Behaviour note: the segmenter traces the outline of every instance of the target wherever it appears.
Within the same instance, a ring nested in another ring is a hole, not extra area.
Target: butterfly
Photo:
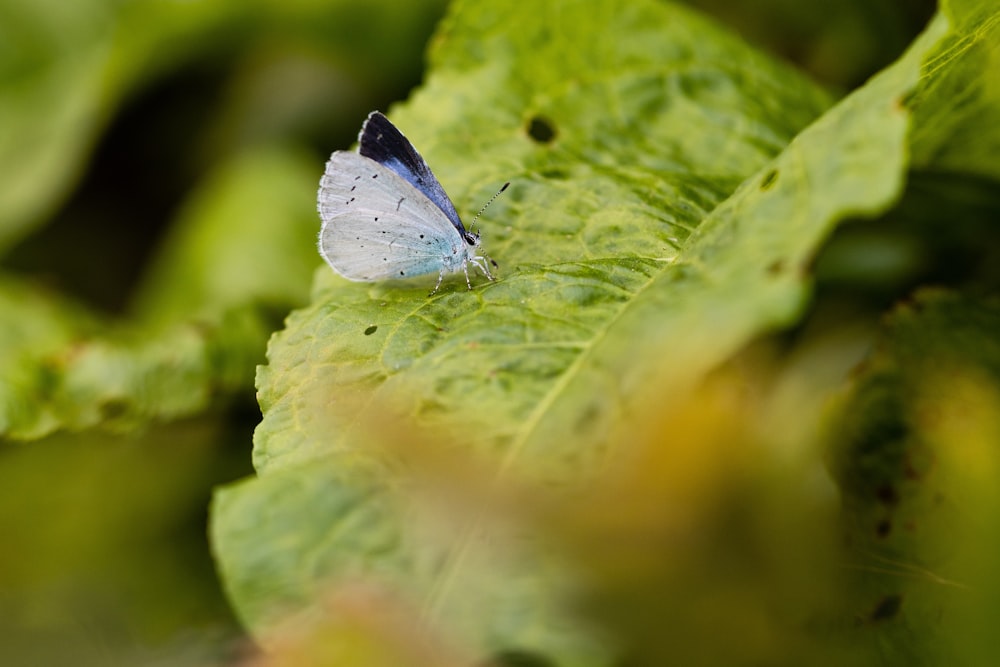
[[[380,112],[372,111],[360,130],[358,152],[336,150],[328,161],[319,187],[317,208],[322,221],[319,237],[319,252],[336,273],[352,281],[370,281],[405,278],[438,272],[438,280],[431,294],[437,293],[446,274],[464,272],[468,288],[472,289],[468,266],[472,265],[491,281],[495,280],[488,265],[498,266],[480,248],[480,234],[465,228],[453,204],[424,160],[402,133]],[[508,187],[507,182],[480,212]]]

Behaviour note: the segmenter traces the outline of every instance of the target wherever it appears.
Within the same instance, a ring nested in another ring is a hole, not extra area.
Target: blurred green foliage
[[[0,0],[0,664],[243,664],[263,641],[274,665],[993,664],[997,591],[1000,378],[997,373],[998,212],[1000,5],[993,0],[952,0],[935,13],[931,2],[840,0],[823,9],[787,0],[687,2],[704,14],[665,3],[553,0],[535,4],[382,0],[202,0]],[[345,285],[315,253],[315,189],[328,151],[349,147],[366,112],[410,96],[390,114],[427,158],[465,216],[507,179],[515,183],[483,221],[488,250],[502,264],[501,281],[469,294],[455,282],[428,301],[425,285]]]
[[[210,487],[249,472],[248,435],[257,416],[253,401],[254,366],[263,359],[265,341],[291,307],[305,303],[316,264],[314,199],[318,169],[330,148],[349,144],[363,113],[401,97],[420,80],[424,46],[444,7],[442,2],[207,1],[203,2],[87,0],[73,3],[2,0],[0,4],[0,183],[0,476],[3,482],[0,662],[6,665],[200,664],[232,661],[246,645],[220,592],[204,532]]]

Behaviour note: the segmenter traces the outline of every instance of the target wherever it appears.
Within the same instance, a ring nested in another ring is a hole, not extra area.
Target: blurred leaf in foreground
[[[849,565],[854,571],[856,628],[852,638],[878,646],[896,661],[931,665],[954,661],[957,653],[970,655],[993,638],[993,633],[961,612],[976,607],[996,613],[997,605],[987,592],[997,590],[996,573],[984,563],[996,561],[998,540],[995,518],[1000,429],[1000,303],[929,290],[894,312],[875,350],[837,412],[838,419],[831,434],[833,468],[843,494],[849,545]]]

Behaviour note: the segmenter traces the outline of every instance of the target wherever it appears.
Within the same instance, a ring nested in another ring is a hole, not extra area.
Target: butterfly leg
[[[462,263],[463,270],[466,278],[467,285],[469,290],[473,290],[472,289],[470,278],[468,270],[468,261]]]
[[[489,270],[488,265],[485,260],[487,259],[496,266],[496,263],[491,259],[487,257],[480,257],[478,256],[471,261],[480,271],[480,272],[492,282],[496,280]]]
[[[432,296],[437,293],[442,283],[444,275],[444,270],[442,269],[439,274],[439,277],[433,290],[429,294],[428,296]]]

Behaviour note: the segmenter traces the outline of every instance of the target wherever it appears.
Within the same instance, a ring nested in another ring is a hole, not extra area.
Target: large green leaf
[[[512,180],[511,192],[495,204],[483,226],[487,249],[501,264],[501,281],[470,293],[455,279],[435,298],[425,297],[431,283],[360,286],[323,273],[311,308],[294,314],[285,332],[271,344],[270,364],[261,370],[258,385],[266,419],[255,435],[255,463],[260,471],[327,453],[334,443],[350,443],[353,436],[341,423],[357,406],[302,412],[302,403],[363,388],[407,414],[461,428],[485,451],[518,450],[540,420],[558,413],[572,420],[581,406],[562,411],[549,409],[577,386],[589,395],[600,394],[587,377],[604,343],[629,356],[633,332],[609,336],[607,330],[654,298],[656,280],[671,281],[690,270],[678,264],[691,253],[689,235],[748,175],[761,168],[829,102],[823,93],[787,68],[771,62],[684,9],[643,4],[621,13],[620,8],[557,3],[526,9],[477,9],[460,3],[443,26],[431,58],[435,70],[411,104],[395,114],[396,122],[425,154],[463,212],[470,213],[505,180]],[[767,268],[772,262],[739,246],[743,267]],[[555,135],[549,142],[532,138],[531,125],[545,124]],[[320,421],[311,428],[284,428],[291,416]],[[547,27],[559,18],[568,30],[550,33]],[[470,402],[490,409],[469,411]],[[300,364],[307,354],[319,363]],[[494,88],[489,104],[481,98]]]
[[[633,409],[669,400],[758,333],[795,320],[807,294],[808,261],[834,225],[845,217],[883,212],[899,196],[906,167],[909,116],[903,102],[916,86],[921,62],[946,28],[939,19],[902,59],[807,127],[829,102],[821,90],[690,12],[665,3],[563,2],[530,5],[457,3],[438,33],[427,83],[392,118],[424,153],[463,213],[469,213],[505,179],[514,183],[482,223],[487,249],[501,264],[501,280],[467,292],[459,279],[428,298],[429,283],[349,284],[324,270],[318,276],[312,305],[293,314],[268,347],[269,364],[258,371],[259,400],[265,416],[255,435],[254,459],[260,477],[217,492],[212,534],[228,591],[244,621],[266,641],[280,615],[317,606],[328,581],[373,573],[404,590],[431,618],[486,655],[524,649],[550,656],[559,664],[598,664],[603,656],[553,608],[557,582],[546,576],[539,556],[507,545],[490,549],[464,531],[429,536],[409,513],[394,476],[378,464],[367,427],[394,413],[487,458],[496,472],[564,482],[577,478],[626,443],[613,436]]]

